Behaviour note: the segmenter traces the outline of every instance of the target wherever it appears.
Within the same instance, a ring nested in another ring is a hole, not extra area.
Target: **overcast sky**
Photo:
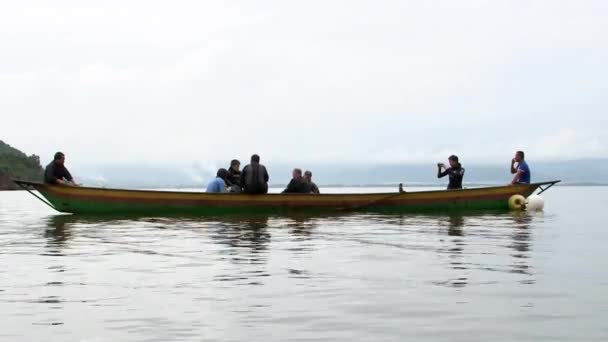
[[[0,14],[0,139],[28,153],[39,153],[45,163],[57,149],[65,152],[72,164],[154,161],[180,162],[243,159],[256,152],[266,161],[350,161],[364,158],[376,162],[435,162],[455,152],[466,162],[496,162],[510,159],[515,149],[526,149],[530,160],[608,157],[608,1],[498,1],[167,1],[13,1],[3,4]]]

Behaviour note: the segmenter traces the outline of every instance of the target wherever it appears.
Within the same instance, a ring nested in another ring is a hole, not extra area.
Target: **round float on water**
[[[526,208],[529,210],[539,211],[543,210],[544,206],[544,200],[541,196],[537,195],[532,195],[527,198],[526,204]]]
[[[526,199],[522,195],[516,194],[510,197],[508,201],[509,208],[513,210],[524,210],[526,207]]]

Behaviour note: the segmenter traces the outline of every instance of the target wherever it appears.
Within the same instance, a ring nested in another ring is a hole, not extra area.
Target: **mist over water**
[[[608,274],[603,271],[608,255],[605,245],[608,235],[602,215],[608,206],[608,187],[556,187],[544,194],[546,205],[544,213],[489,213],[457,215],[385,215],[367,214],[267,216],[232,216],[201,218],[123,217],[101,217],[58,215],[25,192],[0,192],[0,303],[0,340],[125,341],[245,341],[363,341],[485,341],[489,340],[506,341],[599,341],[608,339],[608,313]],[[351,192],[362,189],[342,189]]]

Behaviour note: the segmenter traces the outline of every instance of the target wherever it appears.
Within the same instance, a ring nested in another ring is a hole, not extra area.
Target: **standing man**
[[[72,185],[77,186],[72,176],[65,166],[65,157],[64,153],[60,152],[56,152],[54,156],[54,160],[46,166],[45,171],[44,178],[44,182],[49,184],[53,184]]]
[[[437,177],[440,178],[444,177],[449,174],[449,183],[447,189],[452,190],[462,189],[462,184],[465,170],[459,162],[459,158],[455,155],[451,155],[448,159],[450,167],[446,167],[444,163],[438,163],[437,166],[438,166]]]
[[[531,181],[531,173],[528,165],[525,159],[525,155],[523,151],[517,151],[515,155],[511,162],[511,173],[515,175],[511,183],[512,185],[517,184],[529,184]],[[517,162],[517,167],[514,166]]]
[[[269,176],[267,171],[264,165],[260,164],[260,159],[259,155],[255,154],[251,156],[250,164],[246,166],[242,171],[240,180],[243,191],[248,194],[266,194],[268,191],[268,186]]]
[[[307,170],[304,174],[304,179],[310,186],[310,192],[314,194],[320,194],[319,188],[318,187],[312,180],[312,172]]]

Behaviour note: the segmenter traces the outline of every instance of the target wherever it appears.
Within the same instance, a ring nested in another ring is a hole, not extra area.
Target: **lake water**
[[[543,194],[547,205],[543,213],[519,213],[460,215],[408,215],[272,216],[187,219],[165,218],[98,218],[58,215],[25,192],[0,192],[0,341],[411,341],[608,341],[608,228],[604,222],[608,208],[608,187],[556,187]]]

